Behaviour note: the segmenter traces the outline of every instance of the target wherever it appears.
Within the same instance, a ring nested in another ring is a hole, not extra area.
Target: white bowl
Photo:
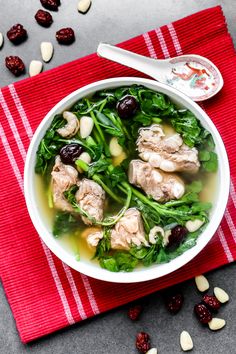
[[[226,206],[228,198],[230,181],[230,177],[228,160],[225,148],[219,133],[211,120],[205,112],[194,102],[182,93],[171,87],[148,79],[128,77],[103,80],[93,83],[75,91],[63,99],[54,107],[50,111],[42,121],[35,132],[28,151],[27,156],[24,173],[24,188],[27,207],[32,221],[39,235],[52,252],[64,262],[71,267],[76,270],[91,277],[110,282],[126,283],[146,281],[164,276],[176,270],[184,265],[194,258],[207,244],[213,236],[217,229],[223,216]],[[113,88],[133,84],[140,84],[167,95],[177,104],[190,110],[199,119],[201,123],[212,135],[216,145],[215,150],[218,155],[219,164],[216,189],[217,193],[210,217],[210,221],[206,228],[198,238],[196,246],[170,262],[165,264],[155,265],[148,267],[139,268],[130,273],[113,273],[101,268],[97,265],[91,262],[83,260],[79,261],[55,239],[44,217],[37,198],[35,175],[34,169],[36,157],[36,153],[39,144],[51,122],[55,114],[58,114],[72,106],[76,101],[97,91],[107,88]]]

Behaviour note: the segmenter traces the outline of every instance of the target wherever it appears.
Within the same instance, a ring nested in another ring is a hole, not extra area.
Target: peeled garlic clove
[[[182,331],[180,335],[180,344],[183,351],[188,351],[193,349],[193,343],[192,339],[190,335],[187,331]]]
[[[195,282],[197,287],[200,292],[204,292],[209,289],[209,283],[205,276],[204,275],[200,275],[195,277]]]
[[[53,55],[53,46],[51,42],[42,42],[40,47],[41,51],[42,58],[44,62],[49,62],[51,59]]]
[[[145,354],[157,354],[157,348],[152,348]]]
[[[216,318],[212,318],[212,319],[208,324],[209,328],[214,331],[219,330],[225,326],[226,325],[226,321],[224,319]]]
[[[94,123],[92,118],[87,116],[82,116],[80,120],[80,135],[82,139],[87,138],[91,133],[93,129]]]
[[[92,3],[91,0],[80,0],[78,1],[78,5],[77,7],[79,12],[83,13],[84,14],[88,11]]]
[[[3,45],[4,41],[4,39],[3,34],[0,32],[0,50]]]
[[[29,75],[30,77],[34,76],[38,74],[42,71],[43,65],[41,61],[33,60],[30,62],[29,71]]]
[[[191,220],[187,221],[185,225],[185,226],[189,232],[194,232],[198,230],[204,223],[204,221],[197,219],[193,220],[193,221]]]
[[[79,157],[78,159],[83,161],[87,163],[88,164],[90,164],[92,160],[90,155],[86,152],[83,152]],[[77,170],[81,173],[83,173],[83,170],[78,166],[77,165]]]
[[[119,156],[123,151],[122,147],[119,145],[118,140],[116,137],[113,137],[110,141],[109,147],[111,155],[115,157]]]
[[[219,302],[224,303],[228,302],[229,300],[229,295],[222,289],[218,287],[215,287],[214,290],[214,294],[218,300]]]

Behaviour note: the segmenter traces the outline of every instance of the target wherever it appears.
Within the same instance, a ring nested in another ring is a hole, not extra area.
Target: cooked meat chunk
[[[184,184],[181,178],[176,175],[172,173],[167,173],[153,167],[148,163],[141,160],[133,160],[130,162],[128,175],[130,183],[135,185],[143,190],[146,194],[151,196],[155,200],[160,202],[164,202],[168,201],[172,199],[178,199],[182,197],[185,191]]]
[[[61,161],[60,156],[57,156],[55,160],[55,164],[51,173],[52,177],[52,188],[53,200],[55,208],[65,211],[72,212],[73,210],[72,206],[69,203],[66,199],[63,193],[78,182],[78,173],[76,169],[72,166],[64,164]]]
[[[132,245],[141,246],[139,245],[143,244],[148,247],[148,243],[145,238],[145,233],[141,216],[140,212],[135,208],[131,208],[126,211],[124,215],[117,223],[111,232],[111,249],[129,250]]]
[[[90,233],[87,237],[87,242],[90,247],[97,247],[97,246],[99,242],[103,237],[103,232],[101,231],[97,231],[93,233]]]
[[[165,135],[161,126],[157,124],[153,124],[152,126],[139,129],[139,136],[137,140],[137,146],[140,158],[145,161],[147,161],[154,167],[160,168],[162,170],[167,172],[182,171],[192,173],[197,173],[200,166],[198,158],[198,152],[196,148],[191,148],[183,143],[181,136],[177,133],[173,135],[169,136]]]
[[[105,197],[105,193],[101,186],[95,182],[91,180],[85,178],[80,182],[78,191],[77,191],[75,196],[77,201],[82,209],[86,211],[90,216],[94,217],[97,221],[101,221],[103,218],[104,205]],[[83,222],[87,225],[91,225],[93,223],[86,218],[87,217],[82,217]]]

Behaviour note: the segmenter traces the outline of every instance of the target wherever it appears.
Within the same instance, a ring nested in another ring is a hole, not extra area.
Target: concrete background
[[[226,319],[228,325],[218,333],[214,333],[198,324],[193,315],[193,305],[201,299],[192,281],[188,282],[181,285],[185,296],[185,303],[182,311],[177,316],[171,316],[166,310],[163,304],[163,297],[161,293],[156,293],[141,300],[144,307],[144,312],[140,322],[132,323],[127,317],[127,306],[120,308],[59,332],[26,346],[20,342],[11,312],[2,288],[0,286],[0,352],[4,354],[21,354],[32,353],[45,354],[49,353],[66,354],[109,354],[126,354],[137,353],[134,345],[136,333],[141,330],[146,331],[150,334],[153,346],[158,347],[158,354],[170,354],[181,353],[179,345],[179,334],[184,328],[192,334],[195,346],[193,353],[202,354],[236,354],[236,323],[235,319],[236,307],[235,295],[236,291],[235,273],[236,265],[232,265],[215,271],[208,275],[211,285],[211,290],[215,286],[219,286],[227,290],[231,296],[230,302],[221,309],[219,316]],[[32,1],[26,0],[0,0],[0,31],[4,33],[15,23],[21,23],[28,29],[29,37],[27,41],[21,45],[16,47],[6,40],[4,46],[0,52],[0,87],[9,84],[15,79],[12,75],[4,66],[4,60],[6,55],[20,55],[27,66],[32,59],[40,59],[39,44],[43,41],[52,40],[56,49],[52,61],[44,66],[45,70],[95,51],[99,41],[116,43],[153,28],[175,20],[202,9],[220,4],[223,8],[233,39],[236,44],[236,4],[234,0],[120,0],[93,0],[92,7],[87,15],[78,14],[76,10],[77,0],[63,1],[58,13],[53,13],[54,23],[48,30],[37,25],[34,19],[34,15],[40,6],[39,0]],[[76,41],[73,45],[66,48],[57,44],[54,35],[56,30],[69,25],[76,30]]]

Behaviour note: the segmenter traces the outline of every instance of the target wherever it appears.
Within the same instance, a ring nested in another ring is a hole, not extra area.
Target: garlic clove
[[[42,42],[40,46],[41,51],[41,55],[44,62],[49,62],[51,59],[53,55],[53,50],[54,52],[53,46],[51,42]]]
[[[218,300],[219,302],[224,303],[228,302],[229,300],[229,295],[222,289],[218,287],[215,287],[214,290],[214,294]]]
[[[186,222],[185,226],[189,232],[194,232],[198,230],[204,223],[204,221],[197,219],[193,220],[190,220]]]
[[[157,354],[157,348],[152,348],[149,350],[148,351],[146,354]]]
[[[92,2],[91,0],[79,0],[78,3],[77,8],[79,12],[84,14],[87,13],[91,6]]]
[[[197,287],[200,292],[204,292],[209,289],[209,283],[207,279],[204,275],[200,275],[195,277],[195,282]]]
[[[226,325],[226,321],[224,319],[216,318],[212,318],[212,319],[208,324],[209,328],[214,331],[220,330],[221,329]]]
[[[92,118],[88,116],[82,116],[80,119],[80,135],[83,139],[88,137],[91,133],[93,129],[94,125],[94,123]]]
[[[30,63],[29,70],[29,76],[32,77],[37,75],[38,74],[42,71],[43,65],[41,61],[36,60],[32,60]]]
[[[78,159],[79,160],[81,160],[87,163],[88,164],[90,164],[92,160],[90,155],[86,152],[82,152]],[[78,166],[75,167],[77,168],[78,172],[83,173],[83,170]]]
[[[0,50],[3,45],[4,41],[4,39],[3,34],[0,32]]]
[[[120,156],[123,151],[122,147],[119,145],[118,140],[116,137],[113,137],[110,141],[109,147],[111,155],[114,157]]]
[[[193,349],[193,343],[192,339],[190,335],[187,331],[182,331],[180,335],[180,345],[183,351],[188,351]]]

